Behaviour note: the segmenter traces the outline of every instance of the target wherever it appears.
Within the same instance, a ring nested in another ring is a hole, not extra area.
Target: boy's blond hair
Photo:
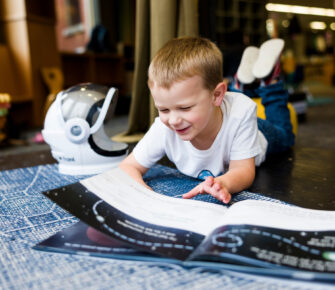
[[[151,62],[148,72],[148,83],[149,87],[152,87],[153,83],[168,90],[174,82],[181,81],[194,76],[199,75],[203,80],[203,84],[204,88],[211,90],[215,89],[218,83],[222,82],[223,78],[222,65],[222,53],[216,45],[208,39],[199,37],[181,37],[169,41],[159,50]]]

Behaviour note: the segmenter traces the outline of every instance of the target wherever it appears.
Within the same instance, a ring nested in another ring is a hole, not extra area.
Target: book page
[[[294,206],[258,200],[247,200],[236,203],[230,207],[225,216],[225,221],[223,225],[215,229],[212,233],[208,235],[191,255],[188,259],[245,264],[266,268],[276,268],[280,267],[319,273],[335,273],[335,211],[325,211],[302,208]]]
[[[326,211],[303,208],[294,206],[259,200],[246,200],[237,203],[231,206],[226,214],[224,223],[225,225],[242,224],[256,225],[268,227],[272,227],[290,230],[308,231],[335,230],[335,211]]]
[[[227,211],[227,207],[219,205],[193,200],[185,200],[162,195],[148,189],[134,180],[119,168],[118,168],[81,181],[80,183],[100,198],[120,211],[134,218],[153,224],[191,231],[202,235],[206,235],[219,226],[223,224],[225,212]]]

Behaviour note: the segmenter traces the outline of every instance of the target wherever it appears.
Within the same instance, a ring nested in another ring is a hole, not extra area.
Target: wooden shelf
[[[216,27],[219,46],[224,46],[229,45],[230,38],[230,34],[239,30],[249,36],[252,45],[260,45],[266,38],[266,33],[265,24],[267,16],[265,8],[266,1],[262,0],[240,0],[232,1],[226,0],[218,3],[216,13],[216,21],[217,25]]]
[[[17,104],[28,102],[31,102],[32,100],[32,96],[26,94],[22,94],[18,95],[19,94],[13,94],[15,95],[11,95],[12,101],[12,103]]]
[[[46,98],[49,93],[41,77],[41,68],[46,67],[60,67],[60,57],[57,47],[55,29],[55,13],[54,0],[43,1],[37,0],[0,0],[0,20],[2,23],[4,42],[4,47],[0,47],[1,56],[4,60],[2,64],[4,67],[0,72],[0,76],[3,76],[2,85],[3,89],[12,96],[13,107],[11,109],[12,114],[15,110],[15,106],[20,107],[19,113],[12,119],[33,126],[41,126],[43,123],[43,109]]]
[[[99,54],[91,53],[76,54],[76,53],[63,52],[61,55],[62,68],[64,76],[64,87],[66,88],[80,83],[91,82],[109,86],[116,86],[122,91],[125,80],[125,65],[124,58],[119,55],[111,53],[103,53]]]

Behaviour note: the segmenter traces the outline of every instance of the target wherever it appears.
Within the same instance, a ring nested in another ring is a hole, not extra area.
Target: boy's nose
[[[175,126],[179,124],[180,124],[181,120],[180,116],[178,114],[174,113],[171,112],[169,118],[169,123],[171,126]]]

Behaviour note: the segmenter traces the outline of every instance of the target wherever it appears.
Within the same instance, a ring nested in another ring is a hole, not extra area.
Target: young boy
[[[148,75],[148,84],[159,116],[140,142],[136,146],[131,154],[119,166],[136,180],[145,185],[142,177],[145,172],[165,155],[174,163],[179,171],[189,176],[206,180],[182,196],[188,199],[198,194],[207,193],[211,195],[224,203],[228,203],[231,198],[231,194],[242,191],[251,185],[255,176],[255,164],[259,165],[265,159],[268,143],[262,132],[258,130],[256,111],[256,104],[248,97],[238,92],[228,92],[222,76],[222,54],[216,45],[207,39],[192,37],[186,37],[171,40],[156,54],[150,65]]]

